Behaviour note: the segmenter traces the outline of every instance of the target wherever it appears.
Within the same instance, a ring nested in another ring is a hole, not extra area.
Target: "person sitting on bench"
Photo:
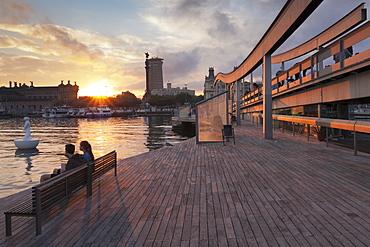
[[[89,142],[87,141],[81,141],[80,144],[80,151],[84,152],[83,153],[83,156],[86,163],[88,163],[94,160],[94,156],[92,152],[92,148]]]
[[[67,171],[77,167],[85,163],[84,156],[79,154],[74,154],[75,152],[75,146],[72,144],[68,144],[66,145],[65,146],[65,154],[64,154],[68,159],[68,163],[64,164],[61,165],[61,169],[55,169],[52,174],[45,174],[41,176],[40,181],[41,182],[43,182],[51,178],[56,176],[61,173],[65,171]]]

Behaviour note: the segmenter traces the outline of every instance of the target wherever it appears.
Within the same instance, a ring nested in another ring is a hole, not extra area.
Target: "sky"
[[[61,80],[75,82],[79,85],[79,96],[109,96],[129,91],[140,97],[145,93],[145,51],[152,57],[164,58],[163,71],[164,85],[169,82],[175,87],[183,88],[186,84],[189,89],[196,90],[196,95],[203,94],[204,81],[210,67],[214,67],[216,75],[218,72],[229,73],[245,59],[264,34],[286,2],[285,0],[110,0],[0,0],[0,86],[9,86],[9,81],[15,81],[29,85],[32,80],[35,86],[58,86]],[[369,7],[366,0],[325,0],[308,19],[273,55],[286,51],[310,39],[336,22],[361,3],[365,1],[365,7]]]

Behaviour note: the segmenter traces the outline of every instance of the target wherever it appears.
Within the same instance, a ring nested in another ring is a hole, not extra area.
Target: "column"
[[[264,138],[267,139],[272,139],[273,137],[272,126],[272,102],[271,81],[271,54],[266,54],[263,59],[263,69],[262,74],[263,72],[263,128]]]
[[[236,115],[237,125],[240,125],[241,123],[240,117],[241,109],[240,105],[241,103],[240,98],[241,100],[241,79],[240,79],[236,81],[236,101],[235,99],[236,103]]]

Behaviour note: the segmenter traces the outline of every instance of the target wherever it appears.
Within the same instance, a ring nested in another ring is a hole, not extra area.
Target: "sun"
[[[82,96],[86,96],[105,97],[109,97],[114,95],[117,94],[113,89],[111,85],[110,86],[107,79],[104,79],[97,82],[92,83],[88,86],[87,87],[80,90],[79,95]]]

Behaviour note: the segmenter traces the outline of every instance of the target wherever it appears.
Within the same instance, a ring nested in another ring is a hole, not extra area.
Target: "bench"
[[[92,196],[92,181],[105,173],[114,167],[115,171],[114,174],[117,175],[117,156],[116,151],[113,151],[97,159],[90,163],[74,168],[44,182],[32,187],[31,199],[28,200],[20,204],[5,212],[6,236],[12,235],[11,216],[36,217],[36,235],[42,234],[42,215],[51,210],[56,205],[80,189],[86,186],[87,197]]]

